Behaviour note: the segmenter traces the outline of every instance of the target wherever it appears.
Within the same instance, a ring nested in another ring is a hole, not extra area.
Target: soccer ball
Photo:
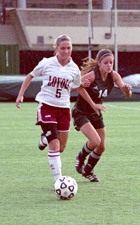
[[[59,178],[58,178],[55,183],[54,186],[54,191],[57,196],[58,197],[63,200],[68,200],[72,198],[76,195],[78,188],[77,181],[76,183],[75,179],[69,176],[63,176]]]

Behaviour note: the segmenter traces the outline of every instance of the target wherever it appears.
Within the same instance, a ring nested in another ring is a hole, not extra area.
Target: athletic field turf
[[[36,118],[36,103],[25,103],[21,104],[21,109],[17,109],[14,103],[0,103],[1,132],[0,137],[0,163],[1,167],[0,172],[0,194],[0,225],[73,225],[77,224],[82,225],[136,225],[140,224],[140,167],[139,163],[140,159],[140,102],[108,102],[104,104],[107,108],[107,113],[103,114],[106,127],[106,150],[95,169],[95,173],[100,180],[100,183],[91,183],[76,172],[75,167],[75,159],[77,154],[81,149],[86,140],[82,133],[75,130],[71,120],[71,128],[67,145],[65,152],[61,154],[63,175],[68,175],[72,177],[77,181],[79,189],[77,195],[72,199],[68,201],[59,200],[53,191],[54,179],[48,161],[47,155],[48,149],[43,151],[39,151],[37,146],[40,139],[41,130],[39,126],[35,126]]]

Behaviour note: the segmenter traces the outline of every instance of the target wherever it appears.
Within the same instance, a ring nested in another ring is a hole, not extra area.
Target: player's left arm
[[[113,71],[113,80],[117,85],[125,96],[126,97],[130,98],[132,95],[131,87],[132,88],[129,84],[124,83],[121,77],[117,72]]]

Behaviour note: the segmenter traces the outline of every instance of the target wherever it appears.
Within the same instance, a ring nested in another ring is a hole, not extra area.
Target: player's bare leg
[[[69,131],[62,132],[58,131],[58,138],[60,142],[60,152],[63,152],[66,146],[69,134]]]
[[[80,130],[82,131],[82,132],[89,140],[83,147],[81,152],[77,155],[76,160],[76,169],[78,173],[82,174],[83,172],[83,170],[84,162],[86,158],[93,150],[94,149],[100,144],[100,138],[98,134],[94,128],[90,123],[87,123],[83,125]]]

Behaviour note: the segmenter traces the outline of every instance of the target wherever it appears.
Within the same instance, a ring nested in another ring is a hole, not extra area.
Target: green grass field
[[[81,149],[86,140],[82,133],[75,131],[72,122],[69,138],[65,152],[61,154],[63,175],[68,175],[73,177],[78,183],[78,193],[74,198],[68,201],[59,200],[53,191],[54,179],[48,161],[47,155],[48,149],[40,152],[37,146],[40,139],[41,130],[39,126],[35,126],[36,118],[36,103],[25,103],[21,104],[21,109],[17,109],[14,103],[0,103],[1,132],[0,139],[1,176],[0,189],[0,225],[72,225],[76,224],[85,225],[136,225],[140,224],[140,179],[139,175],[140,169],[139,163],[140,157],[140,102],[108,102],[104,104],[107,108],[107,113],[104,113],[104,119],[106,127],[106,150],[95,169],[95,173],[100,180],[100,183],[91,183],[76,172],[75,167],[75,158],[77,154]]]

